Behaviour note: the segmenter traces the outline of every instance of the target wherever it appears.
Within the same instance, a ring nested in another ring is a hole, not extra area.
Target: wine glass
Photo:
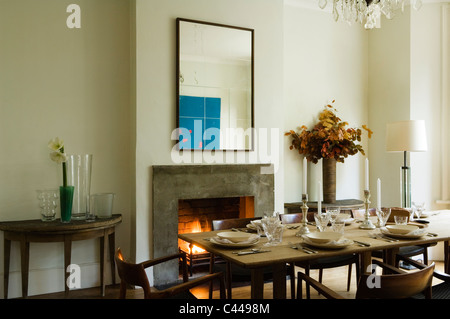
[[[378,223],[380,227],[384,227],[391,213],[391,209],[389,208],[378,208],[377,207],[376,212],[378,219]]]
[[[315,212],[314,214],[314,218],[316,223],[316,225],[320,232],[325,231],[330,220],[330,214],[326,213],[319,212]]]
[[[326,209],[326,213],[329,214],[329,218],[331,222],[332,225],[336,220],[340,212],[340,207],[338,206],[327,206]]]
[[[416,214],[419,219],[420,219],[421,215],[425,208],[424,207],[424,202],[414,202],[412,203],[415,209]]]

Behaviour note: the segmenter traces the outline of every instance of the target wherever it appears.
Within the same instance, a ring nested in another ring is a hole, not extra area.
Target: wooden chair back
[[[253,217],[251,218],[236,218],[217,220],[213,220],[212,222],[212,226],[213,230],[220,230],[236,228],[245,228],[247,224],[248,224],[253,220],[261,219],[261,217]]]
[[[220,285],[220,297],[222,300],[225,296],[225,289],[223,273],[221,272],[205,275],[195,279],[189,280],[186,262],[186,254],[182,252],[161,257],[135,264],[136,263],[127,262],[124,258],[120,248],[117,248],[115,256],[115,260],[121,281],[120,288],[119,298],[123,300],[126,296],[126,292],[127,286],[131,286],[135,285],[143,288],[144,296],[145,299],[181,298],[195,298],[189,291],[190,289],[207,283],[212,284],[212,280],[218,280]],[[181,261],[183,282],[162,290],[151,289],[145,270],[147,268],[166,262],[172,260]]]
[[[408,209],[397,207],[392,207],[391,209],[391,213],[388,219],[388,222],[394,222],[394,216],[406,216],[409,223],[410,216],[410,212]]]
[[[351,211],[352,217],[356,219],[364,219],[365,215],[365,209],[354,209],[352,210]],[[369,215],[372,216],[376,216],[376,209],[374,208],[369,208]]]
[[[283,224],[301,223],[303,220],[303,213],[292,213],[290,214],[280,214],[280,217]]]
[[[121,280],[120,294],[119,298],[124,299],[126,294],[126,285],[137,286],[142,287],[144,294],[144,298],[148,299],[150,296],[150,285],[146,274],[144,265],[141,263],[136,264],[127,262],[124,258],[120,248],[118,248],[115,255],[115,262],[117,266],[119,276]]]
[[[399,274],[385,275],[376,276],[371,274],[363,274],[358,283],[356,299],[406,299],[421,293],[425,293],[425,298],[430,299],[431,297],[431,287],[435,265],[433,262],[432,264],[423,269],[411,272],[407,272]]]

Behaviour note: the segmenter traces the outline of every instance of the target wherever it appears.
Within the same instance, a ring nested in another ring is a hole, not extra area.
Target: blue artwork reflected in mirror
[[[220,149],[220,128],[221,106],[221,98],[209,97],[187,96],[181,95],[179,103],[179,127],[180,131],[179,142],[179,149],[203,149],[216,150]]]

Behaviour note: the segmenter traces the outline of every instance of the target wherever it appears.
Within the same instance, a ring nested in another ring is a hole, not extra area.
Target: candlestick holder
[[[299,230],[296,234],[296,236],[301,236],[310,232],[308,227],[307,226],[307,214],[309,206],[308,208],[307,204],[308,200],[308,195],[306,194],[302,194],[302,200],[303,204],[301,208],[302,210],[302,224]]]
[[[370,199],[369,201],[370,195],[370,190],[364,190],[364,194],[365,200],[364,199],[365,213],[365,218],[359,228],[364,229],[375,229],[376,227],[369,218],[370,216],[369,211]]]

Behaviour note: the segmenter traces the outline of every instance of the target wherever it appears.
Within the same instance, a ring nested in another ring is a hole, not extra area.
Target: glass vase
[[[84,154],[82,155],[69,155],[67,162],[67,175],[68,185],[74,186],[74,191],[72,211],[72,219],[77,220],[84,220],[89,211],[89,202],[91,182],[92,160],[92,154]]]
[[[60,202],[61,218],[61,222],[66,223],[70,222],[71,220],[74,191],[74,186],[60,186]]]

